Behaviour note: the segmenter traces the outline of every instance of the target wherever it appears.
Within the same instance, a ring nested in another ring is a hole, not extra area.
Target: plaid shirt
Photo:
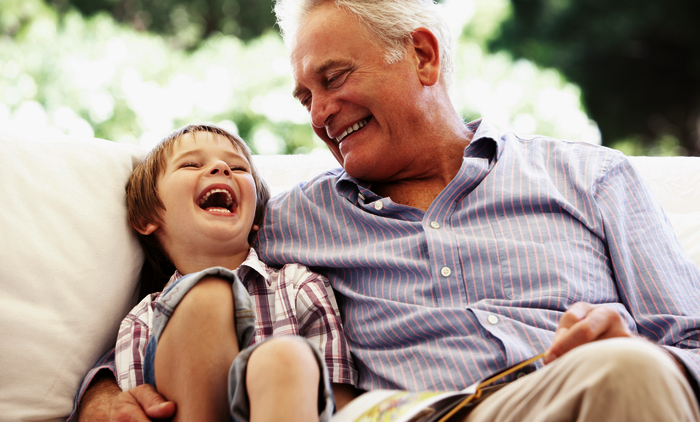
[[[341,323],[334,294],[327,278],[310,271],[307,267],[297,264],[286,265],[278,270],[269,267],[259,260],[255,251],[251,249],[247,258],[236,272],[255,303],[257,322],[251,345],[273,336],[288,335],[299,335],[306,338],[319,349],[327,365],[331,382],[355,384],[356,373]],[[143,299],[127,316],[121,323],[115,350],[115,361],[118,382],[123,391],[143,384],[143,365],[146,346],[150,337],[155,304],[161,293],[154,293]],[[168,285],[183,277],[177,271],[171,278]]]

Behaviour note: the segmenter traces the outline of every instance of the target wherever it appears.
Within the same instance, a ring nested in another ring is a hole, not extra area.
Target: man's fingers
[[[632,336],[628,328],[618,313],[611,309],[603,306],[595,306],[585,303],[576,303],[564,315],[556,332],[554,340],[545,358],[545,363],[549,363],[576,347],[594,341],[616,337],[627,337]]]
[[[572,305],[563,315],[559,322],[559,327],[567,328],[571,328],[575,324],[584,319],[589,312],[595,307],[589,303],[583,302],[577,302]]]
[[[148,417],[156,419],[163,419],[172,417],[175,413],[175,403],[168,401],[151,386],[147,384],[143,384],[129,391],[136,401],[144,411]]]

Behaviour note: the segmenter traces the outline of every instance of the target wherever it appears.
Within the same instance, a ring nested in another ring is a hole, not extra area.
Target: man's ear
[[[149,223],[144,227],[139,227],[133,226],[134,229],[138,232],[143,235],[149,235],[153,233],[159,227],[157,224],[153,223]]]
[[[417,61],[417,72],[420,80],[424,86],[431,86],[437,83],[440,77],[440,63],[439,44],[437,39],[433,33],[427,28],[421,27],[414,30],[412,34],[412,42],[411,47]]]

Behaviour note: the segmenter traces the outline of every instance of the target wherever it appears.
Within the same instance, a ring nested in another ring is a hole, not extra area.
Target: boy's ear
[[[138,227],[134,226],[133,228],[138,232],[143,235],[149,235],[153,233],[158,227],[158,225],[154,223],[149,223],[144,227]]]
[[[251,232],[256,232],[258,231],[260,227],[257,225],[253,225],[251,228]]]

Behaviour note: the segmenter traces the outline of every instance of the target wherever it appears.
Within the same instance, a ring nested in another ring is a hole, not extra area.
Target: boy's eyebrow
[[[180,153],[172,158],[173,161],[178,161],[192,156],[196,157],[202,155],[201,149],[195,149]],[[226,158],[238,159],[242,159],[247,161],[246,157],[241,153],[236,152],[232,151],[225,151]]]
[[[351,60],[345,59],[327,59],[314,68],[311,72],[315,75],[320,75],[328,71],[329,69],[337,67],[350,67],[352,64]],[[300,86],[296,86],[292,93],[293,97],[298,99],[304,92],[309,91],[304,87]]]

